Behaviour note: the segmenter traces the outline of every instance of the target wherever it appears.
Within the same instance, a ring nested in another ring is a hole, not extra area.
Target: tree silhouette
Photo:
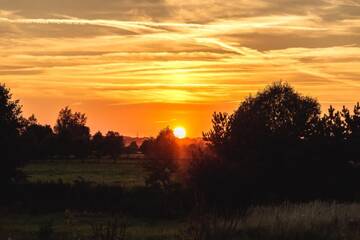
[[[20,135],[23,130],[25,123],[22,113],[21,107],[18,100],[12,100],[12,95],[9,89],[4,85],[0,83],[0,147],[1,155],[0,180],[0,184],[6,184],[12,182],[15,178],[17,174],[17,166],[22,163],[20,161],[21,156],[19,150],[21,150],[20,141]]]
[[[104,145],[105,153],[109,155],[110,155],[114,162],[118,159],[123,152],[124,148],[124,141],[123,136],[122,136],[117,132],[109,131],[106,135],[104,139]]]
[[[126,147],[126,150],[127,154],[134,154],[138,153],[139,149],[138,145],[137,145],[136,141],[132,141],[129,145],[129,146]]]
[[[68,156],[73,155],[79,158],[83,158],[87,156],[89,152],[90,133],[90,129],[86,125],[87,120],[86,115],[79,112],[73,113],[69,107],[66,107],[60,111],[59,114],[56,125],[54,128],[57,135],[58,141],[59,154],[64,156]]]
[[[155,140],[148,142],[149,145],[147,150],[145,152],[147,159],[145,166],[148,171],[149,171],[149,175],[146,180],[146,184],[150,186],[157,187],[164,189],[168,189],[172,183],[172,177],[178,168],[177,160],[178,154],[178,147],[176,139],[173,132],[170,128],[164,128],[159,134]]]
[[[148,156],[150,154],[152,143],[153,145],[154,139],[152,138],[148,138],[150,139],[145,139],[141,145],[139,149],[143,154]]]
[[[254,97],[248,97],[240,106],[234,114],[230,132],[230,146],[240,151],[233,156],[236,158],[243,156],[245,152],[249,156],[253,156],[259,154],[258,149],[254,152],[255,148],[267,144],[273,149],[278,146],[274,143],[281,144],[288,143],[306,138],[311,134],[313,126],[317,123],[320,115],[320,105],[315,99],[308,97],[304,97],[299,94],[291,87],[288,84],[279,82],[269,86],[264,91],[259,93]]]
[[[348,138],[349,146],[346,151],[350,154],[350,161],[354,164],[359,165],[360,163],[360,111],[360,104],[358,103],[354,106],[353,110],[353,114],[344,114],[345,116],[345,120],[347,124],[348,128]]]
[[[98,132],[94,134],[91,140],[91,148],[92,152],[94,155],[98,160],[103,156],[105,155],[105,139],[101,132]]]
[[[213,118],[213,129],[209,132],[204,134],[204,138],[216,152],[223,166],[215,165],[224,172],[219,189],[227,189],[233,193],[240,194],[241,190],[247,190],[257,189],[256,192],[287,192],[292,190],[289,186],[295,187],[300,184],[304,184],[303,171],[311,166],[306,143],[314,135],[314,131],[320,120],[320,105],[315,99],[303,96],[296,92],[292,87],[285,83],[277,82],[267,87],[264,91],[257,93],[255,97],[250,96],[243,101],[233,115],[214,113]]]
[[[54,154],[55,141],[54,143],[54,134],[52,128],[48,125],[44,126],[38,123],[34,115],[33,115],[28,119],[23,135],[22,133],[22,138],[24,145],[25,150],[25,154],[29,160],[35,160],[46,159]]]
[[[360,137],[360,103],[358,103],[354,106],[353,115],[349,124],[350,126],[351,133],[353,138],[355,138],[359,139]]]
[[[341,111],[337,111],[331,106],[320,120],[315,131],[317,135],[316,141],[313,141],[313,145],[317,145],[318,147],[316,152],[317,158],[322,160],[323,169],[327,169],[327,171],[338,175],[342,174],[344,179],[349,176],[348,172],[349,164],[355,164],[359,163],[359,157],[360,152],[359,148],[360,144],[360,134],[359,136],[360,123],[359,119],[360,113],[360,105],[355,105],[352,113],[344,106]]]
[[[211,148],[220,155],[224,155],[227,150],[226,147],[229,143],[229,139],[230,135],[232,116],[227,113],[215,112],[212,117],[212,128],[209,132],[205,133],[203,133],[203,139],[207,142],[208,142]]]

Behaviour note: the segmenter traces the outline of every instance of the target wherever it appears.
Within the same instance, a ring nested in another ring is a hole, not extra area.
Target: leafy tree
[[[72,111],[68,106],[63,109],[60,110],[59,114],[55,128],[55,132],[59,134],[65,133],[70,131],[74,131],[78,130],[78,131],[82,132],[82,128],[85,127],[87,119],[86,115],[79,112],[72,113]]]
[[[140,151],[141,152],[146,155],[149,155],[151,150],[151,147],[154,141],[154,139],[153,138],[149,138],[149,139],[144,140],[139,149]]]
[[[259,93],[254,97],[251,96],[245,99],[232,116],[225,113],[215,113],[213,116],[213,129],[209,132],[204,134],[204,139],[224,158],[229,160],[238,161],[263,158],[282,151],[284,144],[290,145],[299,141],[310,137],[319,119],[320,113],[320,106],[316,100],[309,97],[302,96],[287,84],[279,82],[269,86],[264,91]]]
[[[98,132],[94,134],[91,140],[91,145],[92,153],[97,157],[95,158],[100,159],[105,153],[105,139],[101,132]]]
[[[145,167],[149,171],[149,175],[146,180],[147,185],[164,189],[168,189],[172,184],[172,178],[174,174],[178,168],[177,160],[178,156],[178,147],[176,138],[173,132],[170,128],[164,128],[159,134],[156,139],[148,143],[149,145],[147,150],[145,151],[147,159]]]
[[[33,160],[38,159],[45,159],[49,157],[54,154],[54,134],[52,128],[48,125],[44,126],[38,123],[34,115],[32,115],[28,120],[24,131],[22,137],[27,158],[29,158]]]
[[[227,151],[226,146],[228,145],[229,141],[231,127],[232,115],[227,114],[229,113],[214,112],[213,116],[212,117],[212,129],[208,132],[207,133],[203,133],[203,139],[210,144],[210,147],[216,152],[221,155],[225,154],[225,151]]]
[[[126,150],[127,154],[136,154],[139,150],[139,148],[136,142],[137,141],[133,141],[129,144],[130,145],[126,147]]]
[[[17,167],[21,164],[20,143],[20,134],[22,133],[24,126],[24,119],[22,115],[21,105],[20,105],[18,100],[12,100],[12,95],[9,89],[4,85],[0,83],[0,144],[1,158],[0,177],[0,184],[6,184],[12,182],[16,178],[17,174]]]
[[[302,171],[312,166],[307,156],[306,143],[314,136],[314,130],[317,126],[320,118],[320,105],[315,99],[301,95],[286,83],[276,82],[254,96],[247,97],[240,105],[233,115],[215,113],[213,117],[213,129],[209,132],[204,134],[205,140],[209,142],[217,156],[222,161],[217,160],[216,166],[224,172],[222,176],[218,181],[218,191],[228,190],[229,194],[244,195],[240,193],[247,189],[248,193],[257,188],[256,192],[263,193],[270,191],[289,191],[287,186],[292,182],[294,186],[303,183]]]
[[[104,145],[105,153],[110,155],[114,162],[118,159],[123,152],[124,148],[124,141],[123,136],[122,136],[117,132],[109,131],[106,135],[104,139]]]
[[[58,138],[59,153],[64,156],[74,155],[76,157],[83,158],[87,156],[89,151],[90,133],[90,129],[86,125],[87,118],[85,114],[78,112],[73,113],[69,107],[66,107],[60,111],[55,128],[54,128]]]
[[[258,149],[262,145],[267,144],[273,149],[280,146],[276,146],[276,143],[280,144],[289,143],[307,138],[311,135],[313,127],[318,121],[320,114],[320,104],[314,99],[309,97],[305,97],[299,94],[291,87],[288,84],[279,82],[269,86],[264,91],[259,93],[254,97],[249,97],[243,102],[235,113],[231,124],[230,137],[230,146],[238,150],[234,156],[236,158],[244,156],[244,152],[249,157],[259,153]]]

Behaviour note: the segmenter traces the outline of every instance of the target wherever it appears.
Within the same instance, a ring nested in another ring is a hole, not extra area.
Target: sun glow
[[[186,132],[185,128],[181,127],[177,127],[173,129],[173,132],[176,138],[182,139],[186,137]]]

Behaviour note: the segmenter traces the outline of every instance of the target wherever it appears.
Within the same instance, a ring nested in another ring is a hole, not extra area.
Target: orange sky
[[[360,98],[360,2],[355,0],[228,0],[224,1],[216,0],[75,0],[0,0],[0,80],[12,89],[15,97],[21,99],[25,115],[35,114],[42,123],[54,124],[58,111],[67,104],[75,110],[85,112],[92,130],[116,130],[125,135],[140,136],[154,135],[165,126],[185,126],[190,136],[198,136],[210,127],[210,116],[213,111],[233,111],[244,97],[261,89],[267,84],[279,80],[287,81],[303,93],[317,97],[324,107],[332,103],[337,106],[355,104]]]

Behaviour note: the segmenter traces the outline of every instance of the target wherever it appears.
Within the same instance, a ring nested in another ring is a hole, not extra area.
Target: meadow
[[[274,239],[292,239],[296,240],[321,239],[360,239],[360,203],[346,203],[314,201],[304,203],[296,203],[284,202],[279,204],[251,206],[243,214],[234,214],[229,216],[212,212],[203,213],[199,212],[190,213],[185,217],[180,216],[175,218],[153,218],[97,212],[78,211],[69,209],[60,212],[40,213],[33,213],[23,212],[19,209],[15,211],[7,209],[1,209],[0,228],[0,239],[36,240],[51,239],[93,239],[85,237],[91,235],[95,224],[104,224],[118,217],[126,226],[125,240],[159,240],[163,239],[176,240],[191,240],[242,239],[247,240]],[[142,167],[141,158],[134,158],[130,159],[123,159],[116,162],[88,160],[84,162],[78,161],[54,161],[36,162],[29,164],[23,169],[31,183],[63,180],[67,183],[71,183],[79,178],[90,181],[94,184],[119,185],[129,189],[144,186],[144,177],[145,171]]]
[[[61,182],[68,184],[72,184],[76,181],[80,180],[93,185],[120,186],[129,189],[145,186],[145,180],[146,172],[142,165],[142,155],[127,155],[115,162],[109,159],[88,159],[84,161],[76,160],[60,160],[34,161],[21,168],[30,183]],[[43,226],[50,227],[56,236],[62,238],[68,238],[73,235],[86,236],[91,230],[91,224],[98,222],[105,222],[109,219],[114,218],[108,213],[92,213],[67,210],[60,212],[41,214],[26,213],[4,209],[0,209],[0,239],[7,239],[9,236],[12,239],[38,239],[37,235]],[[140,240],[141,239],[161,239],[175,236],[184,219],[165,220],[157,219],[135,218],[130,216],[126,216],[127,232],[128,239]]]
[[[214,215],[205,215],[200,219],[185,219],[163,220],[128,217],[124,218],[126,225],[126,239],[131,240],[186,240],[213,240],[218,239],[273,240],[277,239],[309,240],[316,239],[331,240],[360,239],[360,203],[349,203],[345,204],[320,202],[315,202],[296,204],[284,203],[277,206],[257,207],[250,208],[244,216],[233,219],[220,220]],[[51,231],[51,239],[93,239],[87,237],[92,231],[92,224],[99,222],[106,222],[111,217],[100,214],[82,213],[65,211],[61,213],[54,213],[46,215],[4,214],[0,221],[0,234],[1,240],[11,236],[11,239],[40,240],[45,239],[38,236],[44,225]],[[229,228],[230,224],[235,225]]]
[[[39,161],[28,164],[22,169],[27,177],[27,180],[34,183],[39,182],[57,181],[61,179],[65,183],[72,183],[80,178],[87,182],[90,182],[96,184],[102,184],[114,186],[122,186],[126,187],[145,186],[145,177],[146,175],[141,163],[142,161],[142,155],[134,155],[132,156],[126,156],[115,162],[109,159],[89,159],[84,161],[76,160],[63,160]]]

